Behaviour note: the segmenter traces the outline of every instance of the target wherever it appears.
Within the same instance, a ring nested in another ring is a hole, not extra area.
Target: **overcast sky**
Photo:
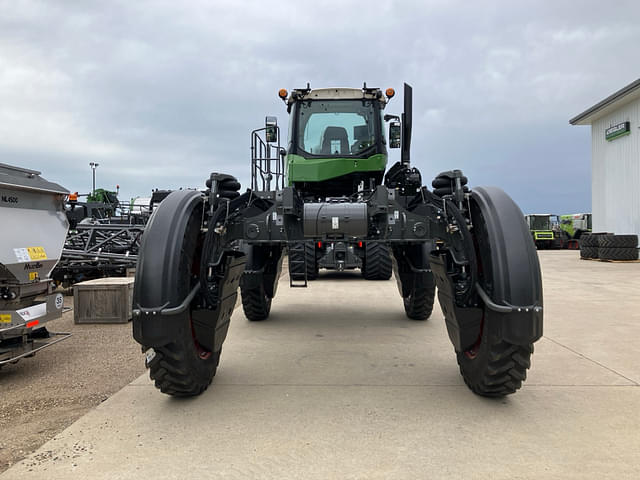
[[[469,176],[471,185],[498,185],[512,195],[526,213],[590,211],[590,127],[569,126],[569,119],[640,76],[640,1],[541,1],[536,2],[372,1],[238,1],[34,1],[0,0],[0,162],[41,170],[44,177],[73,191],[88,192],[92,186],[89,162],[98,162],[97,185],[108,189],[121,186],[121,200],[150,194],[152,188],[202,187],[211,170],[235,174],[248,187],[250,131],[263,125],[265,115],[276,115],[286,130],[286,108],[276,95],[279,88],[339,86],[393,86],[399,93],[405,81],[414,87],[413,161],[427,183],[440,171],[459,167]],[[401,113],[402,99],[400,94],[387,106],[388,113]],[[393,150],[390,162],[396,161],[400,152]]]

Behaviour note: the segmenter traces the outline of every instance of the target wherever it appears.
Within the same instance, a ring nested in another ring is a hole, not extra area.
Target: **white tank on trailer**
[[[69,192],[64,188],[41,177],[40,172],[0,163],[0,217],[3,229],[0,238],[0,365],[18,360],[67,337],[67,334],[52,335],[44,329],[44,324],[62,314],[63,304],[62,294],[54,292],[53,282],[49,277],[61,256],[69,226],[64,209],[64,201]]]

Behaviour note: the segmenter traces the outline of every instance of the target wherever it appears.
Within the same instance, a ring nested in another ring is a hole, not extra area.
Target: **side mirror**
[[[267,116],[265,120],[265,139],[267,143],[273,143],[278,141],[277,124],[277,118],[272,116]]]
[[[392,121],[389,126],[389,144],[390,148],[400,148],[401,144],[401,124],[397,121]]]

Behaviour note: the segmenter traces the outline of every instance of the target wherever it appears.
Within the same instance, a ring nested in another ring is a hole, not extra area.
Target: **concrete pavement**
[[[545,293],[545,336],[537,343],[529,378],[516,394],[496,401],[475,396],[463,385],[438,305],[427,323],[407,320],[394,282],[365,282],[358,273],[324,274],[307,289],[290,289],[284,274],[268,321],[249,323],[239,307],[235,312],[217,376],[208,391],[198,398],[182,400],[161,395],[144,374],[23,461],[1,475],[0,480],[26,479],[213,478],[387,479],[436,478],[640,478],[640,364],[637,347],[640,336],[640,263],[627,264],[580,261],[576,251],[541,251]]]

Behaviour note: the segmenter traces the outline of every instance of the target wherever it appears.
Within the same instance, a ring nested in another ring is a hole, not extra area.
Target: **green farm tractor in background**
[[[592,213],[576,213],[578,214],[559,215],[559,227],[564,234],[567,240],[579,240],[583,234],[592,232]]]
[[[408,319],[426,320],[432,312],[436,292],[462,376],[472,392],[487,396],[501,396],[515,392],[525,379],[535,341],[542,336],[543,305],[541,275],[535,246],[521,210],[505,192],[495,187],[468,187],[468,180],[459,169],[436,174],[430,188],[423,186],[421,173],[409,162],[412,127],[412,88],[404,84],[404,111],[401,116],[383,113],[395,91],[370,88],[305,88],[278,92],[290,116],[286,148],[282,146],[277,118],[267,116],[265,126],[251,133],[251,185],[243,194],[236,177],[215,171],[207,177],[203,191],[185,190],[170,192],[151,216],[141,242],[134,289],[133,336],[142,346],[151,377],[162,392],[178,396],[198,395],[209,386],[217,369],[239,288],[245,317],[254,322],[268,319],[278,286],[284,255],[288,251],[289,286],[304,287],[315,276],[328,247],[360,260],[366,278],[388,278],[393,270]],[[400,159],[387,170],[388,148],[400,148]],[[347,257],[336,256],[333,265]]]
[[[117,191],[111,191],[101,188],[97,188],[91,193],[87,195],[87,202],[97,202],[106,204],[111,205],[114,210],[119,206],[118,193]]]
[[[577,249],[580,237],[585,233],[590,233],[592,229],[592,215],[589,213],[581,213],[577,214],[560,215],[546,214],[531,214],[524,216],[528,225],[535,244],[538,249],[559,249],[564,248]]]
[[[538,250],[539,249],[560,248],[561,237],[557,227],[557,216],[549,214],[530,214],[525,216],[527,224],[530,230],[532,238]]]

